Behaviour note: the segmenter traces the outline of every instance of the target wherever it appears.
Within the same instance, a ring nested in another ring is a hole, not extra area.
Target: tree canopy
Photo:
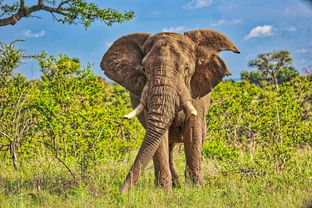
[[[0,26],[13,25],[23,18],[38,17],[33,14],[38,11],[45,11],[50,12],[53,18],[58,22],[70,24],[82,24],[87,29],[90,25],[90,24],[96,20],[99,20],[110,26],[114,23],[121,23],[125,21],[128,21],[134,18],[134,11],[125,11],[121,13],[113,9],[109,8],[99,8],[99,6],[87,0],[37,0],[37,3],[32,5],[28,5],[26,4],[32,1],[28,0],[10,0],[10,3],[8,3],[4,0],[0,0]]]
[[[249,63],[249,67],[255,67],[259,70],[250,72],[248,71],[241,71],[241,79],[246,80],[259,86],[270,84],[274,84],[278,90],[278,84],[289,81],[293,78],[299,75],[298,71],[294,69],[291,56],[289,51],[285,50],[275,51],[266,53],[258,54],[256,59],[251,60]]]

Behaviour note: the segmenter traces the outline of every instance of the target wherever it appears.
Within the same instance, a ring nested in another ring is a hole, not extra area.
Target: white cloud
[[[197,9],[201,8],[206,7],[212,4],[213,0],[192,0],[192,1],[184,5],[183,6],[184,9]]]
[[[184,26],[178,26],[176,27],[164,28],[163,27],[162,32],[177,32],[177,33],[182,31],[183,29],[184,31]]]
[[[288,26],[287,28],[286,26],[286,30],[290,32],[294,32],[298,29],[296,27],[292,26]]]
[[[297,53],[308,53],[312,51],[304,48],[301,49],[299,49],[294,52]]]
[[[254,28],[245,36],[245,40],[252,38],[261,37],[272,36],[273,34],[273,26],[269,25],[265,25],[263,26],[258,26]]]
[[[23,35],[30,38],[38,38],[43,36],[47,33],[45,32],[47,31],[43,30],[37,33],[34,33],[30,30],[25,30],[24,32],[23,30]]]
[[[105,42],[105,46],[108,48],[114,43],[112,42]]]
[[[214,27],[218,27],[224,25],[233,25],[241,23],[242,21],[241,19],[227,20],[221,19],[215,22],[210,24],[210,26]]]

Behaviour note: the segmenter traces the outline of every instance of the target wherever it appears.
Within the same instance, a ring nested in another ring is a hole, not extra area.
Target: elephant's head
[[[145,168],[151,159],[159,145],[162,137],[169,128],[176,113],[182,109],[190,116],[196,116],[197,112],[191,103],[192,99],[197,99],[209,93],[218,82],[226,75],[230,75],[225,63],[219,56],[219,52],[225,50],[230,50],[236,53],[240,52],[233,43],[224,35],[216,31],[210,30],[194,30],[181,34],[164,32],[153,35],[142,33],[129,34],[122,37],[115,41],[105,54],[101,62],[101,67],[107,76],[120,84],[134,94],[141,97],[141,103],[131,114],[126,117],[132,117],[136,115],[145,108],[146,110],[146,134],[139,152],[129,174],[125,181],[122,191],[126,191],[130,186],[138,180],[140,174]]]

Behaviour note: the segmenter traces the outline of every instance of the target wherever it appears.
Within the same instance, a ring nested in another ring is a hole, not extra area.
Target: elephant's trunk
[[[132,166],[130,171],[125,180],[124,184],[121,189],[122,192],[126,192],[138,179],[146,167],[148,163],[152,158],[157,149],[162,141],[164,135],[170,126],[175,114],[176,107],[179,101],[178,96],[174,88],[167,85],[159,84],[153,85],[153,80],[150,80],[150,86],[149,91],[147,97],[147,115],[146,119],[147,123],[146,133],[142,144],[138,154],[133,165]],[[158,79],[155,83],[159,83]]]

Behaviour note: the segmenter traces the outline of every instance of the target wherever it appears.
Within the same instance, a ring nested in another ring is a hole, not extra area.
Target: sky
[[[232,40],[240,50],[242,54],[237,54],[227,51],[220,53],[232,74],[229,79],[239,80],[241,70],[256,70],[247,66],[248,62],[259,54],[279,50],[287,50],[291,52],[295,68],[302,73],[302,69],[312,64],[312,4],[305,0],[197,0],[92,0],[102,8],[112,8],[120,11],[133,10],[136,16],[132,21],[120,24],[116,23],[110,27],[99,21],[93,23],[87,31],[80,25],[65,25],[55,22],[50,14],[42,11],[34,14],[43,18],[33,18],[23,19],[16,24],[0,27],[0,41],[8,44],[17,39],[24,39],[28,41],[17,43],[17,48],[25,49],[27,54],[38,53],[42,51],[47,51],[49,55],[65,54],[71,57],[79,58],[83,65],[92,64],[95,73],[104,77],[99,65],[104,53],[116,39],[128,33],[143,32],[154,34],[165,31],[183,33],[190,30],[201,29],[212,29],[222,32]],[[37,62],[33,61],[28,61],[16,70],[26,75],[28,79],[39,78],[41,74]],[[36,2],[33,0],[26,0],[26,3]]]

